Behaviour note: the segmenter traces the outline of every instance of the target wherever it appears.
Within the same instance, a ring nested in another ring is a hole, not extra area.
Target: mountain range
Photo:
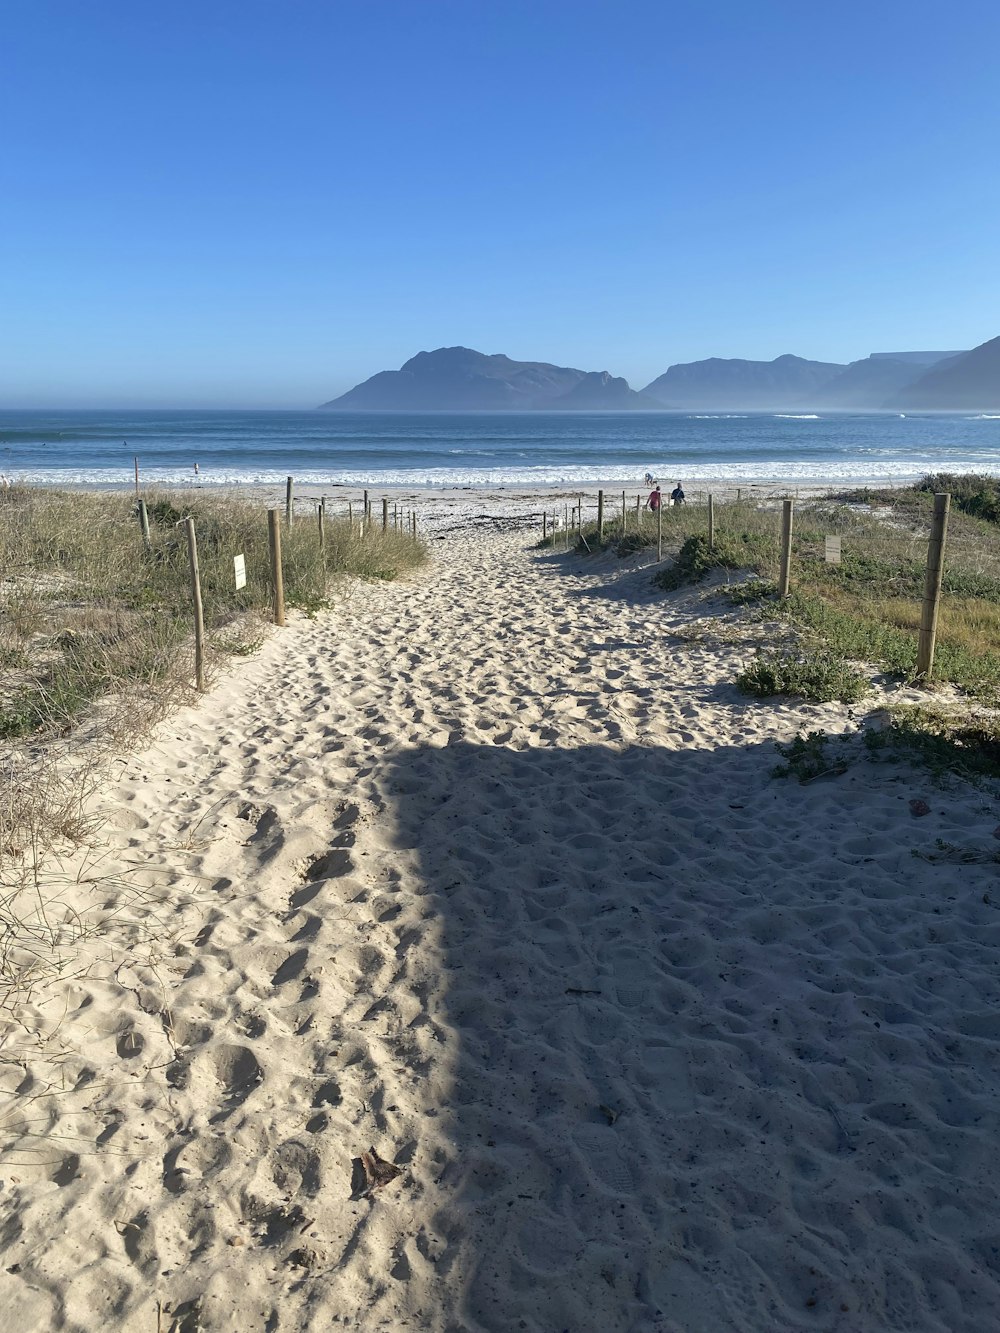
[[[969,351],[916,351],[876,353],[848,364],[817,362],[786,354],[768,362],[714,358],[672,366],[639,392],[608,371],[592,372],[535,361],[516,361],[502,354],[487,355],[461,346],[420,352],[395,371],[382,371],[321,407],[327,410],[369,411],[646,410],[899,411],[1000,410],[1000,336]]]

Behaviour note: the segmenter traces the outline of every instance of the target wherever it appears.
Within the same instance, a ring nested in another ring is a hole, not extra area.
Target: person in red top
[[[655,488],[650,494],[646,503],[646,507],[655,513],[661,508],[661,493],[660,486],[657,484]]]

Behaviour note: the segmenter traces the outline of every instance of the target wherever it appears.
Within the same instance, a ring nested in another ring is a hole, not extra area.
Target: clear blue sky
[[[994,0],[869,0],[820,5],[801,0],[86,0],[0,0],[0,405],[311,406],[422,349],[455,344],[623,374],[639,388],[672,363],[713,355],[767,358],[786,352],[845,361],[878,350],[968,347],[1000,333],[999,7]]]

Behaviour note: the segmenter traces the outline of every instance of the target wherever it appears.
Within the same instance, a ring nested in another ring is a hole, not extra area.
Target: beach
[[[997,802],[982,791],[899,764],[858,763],[805,784],[773,776],[780,744],[816,729],[851,735],[889,694],[864,707],[745,698],[732,681],[753,648],[709,584],[667,595],[652,586],[649,552],[627,560],[536,551],[542,512],[562,514],[575,490],[392,491],[432,544],[430,564],[400,583],[345,584],[313,620],[299,614],[109,768],[90,805],[98,828],[89,846],[66,854],[52,911],[80,922],[60,972],[25,995],[3,1045],[0,1174],[0,1321],[29,1330],[414,1329],[458,1333],[743,1333],[805,1329],[834,1333],[977,1333],[1000,1326],[1000,1233],[997,1226],[998,983]],[[328,504],[356,504],[361,490],[336,489]],[[245,488],[279,508],[283,490]],[[947,847],[982,851],[981,859],[949,859]],[[303,517],[323,487],[300,491]],[[920,699],[920,691],[893,685],[892,699]]]

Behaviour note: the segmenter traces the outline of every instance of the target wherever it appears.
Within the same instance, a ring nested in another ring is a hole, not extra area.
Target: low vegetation
[[[773,777],[795,777],[802,783],[845,772],[851,764],[864,759],[878,763],[911,763],[920,767],[942,786],[957,778],[996,794],[1000,780],[1000,717],[991,711],[906,705],[887,710],[876,725],[862,725],[854,732],[832,734],[820,729],[797,735],[790,742],[775,745],[783,761],[773,771]]]
[[[886,727],[866,731],[859,743],[872,759],[910,759],[933,772],[979,779],[1000,776],[1000,567],[1000,477],[936,474],[904,489],[859,489],[824,500],[804,500],[797,503],[793,533],[791,594],[777,599],[780,547],[780,504],[746,500],[715,505],[715,541],[709,545],[706,505],[693,503],[663,512],[664,561],[653,581],[666,592],[712,580],[714,592],[764,625],[779,644],[758,652],[738,674],[737,683],[748,693],[763,696],[786,694],[817,701],[859,702],[872,692],[872,667],[903,680],[914,680],[933,495],[943,491],[952,494],[933,680],[963,690],[969,702],[954,709],[897,709]],[[613,550],[622,556],[656,547],[656,518],[629,511],[623,532],[620,506],[600,541],[593,522],[573,537],[575,551],[584,555]],[[782,770],[807,780],[842,769],[850,755],[822,732],[813,732],[792,744]],[[842,563],[825,561],[825,536],[842,537]],[[546,543],[558,550],[565,539],[560,531]]]
[[[736,683],[745,693],[767,697],[782,694],[796,695],[817,702],[841,701],[857,702],[872,692],[871,683],[865,674],[830,651],[814,652],[774,652],[758,654],[737,676]]]
[[[798,505],[793,536],[791,596],[778,602],[775,597],[780,549],[780,516],[776,510],[758,510],[748,522],[747,505],[716,505],[716,541],[710,549],[701,509],[700,530],[682,538],[671,563],[656,575],[656,583],[666,591],[703,580],[714,573],[737,571],[750,575],[728,587],[729,600],[763,606],[762,613],[791,622],[801,638],[802,654],[748,669],[745,682],[756,691],[768,681],[787,681],[790,691],[818,698],[811,685],[836,678],[829,662],[868,663],[905,678],[914,677],[933,493],[946,485],[954,486],[955,505],[949,523],[935,665],[935,680],[953,684],[986,703],[1000,703],[1000,525],[988,517],[992,500],[1000,494],[1000,481],[935,475],[913,487],[887,491],[860,491],[838,497],[839,503],[807,501]],[[824,538],[829,533],[842,537],[842,564],[827,564],[824,557]],[[850,673],[842,673],[845,700],[855,699],[857,686]]]
[[[641,507],[637,510],[634,503],[627,505],[624,521],[620,499],[614,504],[609,496],[603,532],[599,534],[592,498],[589,506],[591,515],[580,529],[571,525],[568,536],[570,549],[579,555],[590,556],[612,551],[622,559],[657,546],[657,519],[655,514]],[[666,505],[662,512],[662,535],[665,551],[676,552],[685,539],[704,532],[706,525],[706,507],[696,502],[677,507]],[[726,505],[726,511],[743,532],[769,533],[773,524],[770,516],[753,502],[742,500]],[[537,549],[564,550],[567,539],[566,530],[561,526],[537,544]]]
[[[131,496],[12,488],[0,491],[0,740],[9,747],[0,757],[8,767],[0,809],[0,854],[23,845],[26,828],[40,836],[41,806],[33,794],[38,783],[23,776],[39,769],[44,746],[82,730],[90,741],[135,734],[191,688],[193,625],[188,549],[182,520],[190,514],[196,526],[209,670],[228,654],[246,653],[261,642],[271,600],[266,514],[247,501],[204,495],[147,494],[150,529],[148,548],[142,540],[135,501]],[[392,578],[425,559],[426,548],[407,534],[374,526],[363,536],[346,521],[327,521],[325,550],[320,550],[317,523],[300,518],[282,537],[286,605],[314,615],[335,594],[337,577]],[[50,802],[53,833],[68,820],[57,810],[74,806],[70,796]],[[235,588],[233,557],[245,556],[247,586]]]

